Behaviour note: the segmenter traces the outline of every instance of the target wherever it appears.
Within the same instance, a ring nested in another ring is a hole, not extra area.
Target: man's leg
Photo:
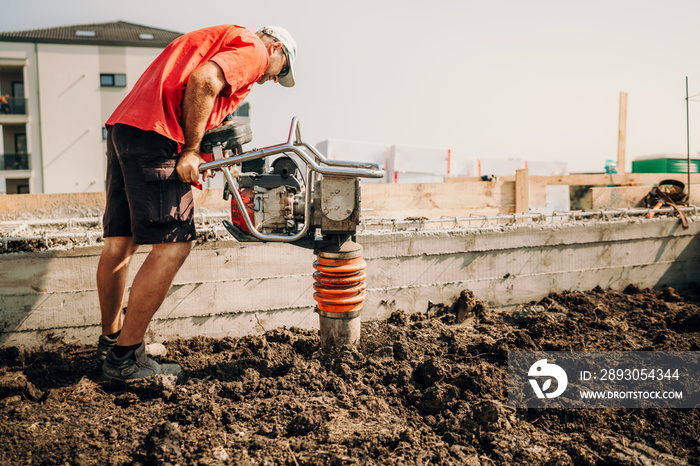
[[[164,300],[176,274],[188,256],[192,246],[192,242],[172,242],[152,245],[152,249],[136,275],[130,291],[128,306],[128,311],[124,319],[122,330],[116,343],[121,347],[136,345],[143,342],[146,330],[153,316]]]
[[[144,335],[152,318],[163,302],[175,276],[189,254],[196,233],[192,211],[193,205],[191,187],[177,178],[176,168],[178,157],[177,143],[156,133],[124,125],[114,125],[111,135],[115,164],[122,174],[119,187],[114,182],[113,197],[121,201],[114,215],[111,209],[105,213],[105,237],[131,237],[132,247],[135,252],[135,244],[151,244],[151,250],[135,276],[130,290],[126,314],[119,334],[100,337],[100,343],[106,348],[101,379],[112,382],[122,382],[129,379],[137,379],[158,374],[178,375],[183,371],[178,364],[160,364],[146,356]],[[115,249],[120,253],[105,256],[105,270],[122,270],[124,274],[113,273],[111,277],[115,285],[112,302],[125,287],[129,255],[127,243]],[[113,314],[106,312],[107,318]]]
[[[138,247],[133,242],[131,237],[106,237],[96,274],[98,294],[101,312],[102,328],[102,335],[112,335],[122,329],[122,310],[129,265],[132,258]]]

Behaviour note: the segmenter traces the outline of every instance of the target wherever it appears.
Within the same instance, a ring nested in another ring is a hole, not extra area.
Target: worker
[[[107,198],[104,216],[104,244],[96,275],[103,332],[98,341],[97,356],[102,363],[102,379],[108,381],[137,379],[156,374],[181,374],[178,364],[158,364],[145,354],[144,335],[152,318],[164,300],[175,276],[189,254],[196,232],[194,224],[191,183],[200,179],[199,167],[204,161],[200,153],[200,144],[205,131],[220,125],[242,102],[256,83],[274,82],[286,87],[295,86],[294,65],[297,53],[296,42],[285,28],[268,26],[255,33],[236,25],[222,25],[194,31],[176,39],[155,59],[107,121]],[[122,313],[129,263],[141,244],[151,245],[151,249],[135,276],[130,291],[126,314]]]

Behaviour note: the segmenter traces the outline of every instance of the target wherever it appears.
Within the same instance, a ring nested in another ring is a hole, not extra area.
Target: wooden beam
[[[618,143],[617,166],[618,173],[625,173],[626,140],[626,130],[627,108],[627,92],[621,92],[620,95],[619,124]]]
[[[527,168],[522,169],[516,170],[515,181],[515,212],[518,213],[529,212],[529,173]]]
[[[618,185],[624,186],[639,185],[655,185],[662,180],[673,179],[687,183],[687,175],[683,173],[636,173],[614,174],[595,173],[593,174],[580,174],[545,176],[529,176],[530,182],[545,185],[566,185],[575,186],[582,185],[595,186]],[[445,179],[445,183],[483,182],[480,178],[470,177],[450,177]],[[514,176],[500,176],[495,178],[499,182],[514,181]],[[700,174],[691,174],[691,183],[695,184],[700,183]]]

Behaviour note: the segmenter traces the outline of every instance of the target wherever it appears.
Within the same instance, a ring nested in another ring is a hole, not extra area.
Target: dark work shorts
[[[192,241],[196,238],[193,213],[193,197],[190,184],[180,181],[175,170],[178,157],[177,143],[157,133],[120,124],[108,128],[107,147],[107,196],[104,217],[104,237],[132,236],[135,244],[153,244]]]

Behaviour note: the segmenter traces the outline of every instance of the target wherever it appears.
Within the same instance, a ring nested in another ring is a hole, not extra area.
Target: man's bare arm
[[[227,84],[222,69],[215,63],[210,61],[197,68],[190,76],[186,86],[182,103],[182,110],[181,125],[184,131],[185,143],[182,148],[181,156],[177,166],[177,172],[181,180],[185,182],[191,182],[199,179],[199,165],[204,162],[200,155],[200,146],[203,135],[216,98]]]

